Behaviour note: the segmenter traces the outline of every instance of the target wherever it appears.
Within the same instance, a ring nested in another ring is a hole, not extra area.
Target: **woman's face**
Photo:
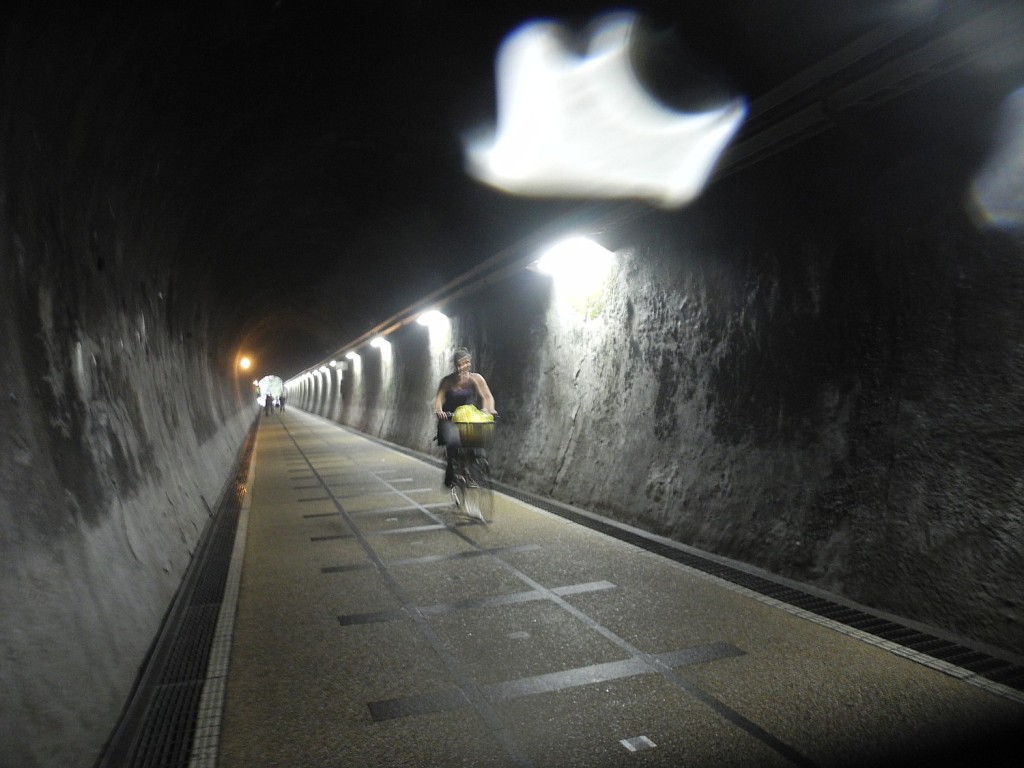
[[[471,365],[471,357],[461,357],[456,362],[456,369],[459,376],[464,375],[470,371]]]

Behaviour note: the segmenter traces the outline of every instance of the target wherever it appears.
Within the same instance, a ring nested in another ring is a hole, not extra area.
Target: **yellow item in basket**
[[[493,415],[484,412],[472,405],[466,405],[458,406],[453,413],[452,417],[452,421],[459,423],[489,423],[494,421]]]

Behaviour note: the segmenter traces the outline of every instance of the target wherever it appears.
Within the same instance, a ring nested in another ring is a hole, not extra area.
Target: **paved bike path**
[[[967,739],[976,751],[987,744],[981,737],[1024,723],[1024,703],[1011,691],[989,690],[806,618],[733,585],[499,494],[491,525],[459,520],[440,484],[443,470],[314,416],[292,410],[262,419],[255,452],[244,551],[217,749],[217,764],[226,768],[346,766],[587,766],[843,766],[884,764],[903,758],[952,757]]]

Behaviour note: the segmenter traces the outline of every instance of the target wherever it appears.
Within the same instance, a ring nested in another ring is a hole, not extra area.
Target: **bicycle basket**
[[[495,424],[492,422],[456,422],[459,431],[461,444],[463,448],[474,449],[480,449],[489,447],[493,434]]]

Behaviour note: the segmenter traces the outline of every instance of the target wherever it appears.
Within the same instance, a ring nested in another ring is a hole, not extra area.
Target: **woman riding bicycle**
[[[471,371],[472,356],[465,347],[458,347],[453,354],[455,371],[442,378],[433,402],[433,410],[438,419],[437,442],[445,447],[447,463],[444,481],[445,486],[451,488],[454,482],[452,461],[461,446],[458,428],[450,420],[450,415],[461,405],[475,405],[488,414],[496,414],[494,399],[485,379],[479,374]]]

